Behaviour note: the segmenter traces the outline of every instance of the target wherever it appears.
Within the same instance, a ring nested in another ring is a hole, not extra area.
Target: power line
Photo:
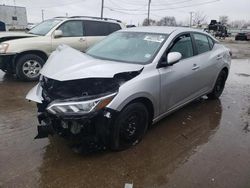
[[[191,7],[196,6],[201,6],[202,5],[214,3],[219,1],[221,0],[215,0],[211,1],[199,3],[189,5],[177,7],[172,7],[168,8],[164,9],[166,8],[158,9],[152,9],[152,11],[160,11],[169,10],[183,8]]]
[[[43,7],[45,6],[29,6],[29,8],[39,8],[40,9],[41,8],[46,9],[59,7],[66,6],[73,4],[76,4],[85,2],[87,0],[77,0],[79,1],[74,1],[69,3],[68,1],[68,3],[64,3],[55,5],[47,6]]]
[[[113,8],[105,6],[103,7],[111,11],[120,13],[128,15],[145,15],[148,13],[134,13],[128,12],[117,10]]]
[[[168,3],[160,3],[158,4],[152,3],[152,6],[161,6],[170,5],[181,4],[192,1],[194,0],[184,0],[182,1],[174,2],[170,3],[172,2]]]
[[[211,1],[204,2],[198,3],[194,3],[190,5],[184,5],[176,7],[163,8],[159,8],[151,9],[151,11],[162,11],[169,10],[178,9],[190,7],[196,6],[200,6],[202,5],[214,3],[219,1],[221,0],[213,0]],[[134,12],[143,12],[147,11],[146,9],[142,10],[143,9],[131,9],[117,8],[107,7],[105,8],[109,8],[113,10],[119,11]],[[186,3],[188,1],[194,1],[192,0],[185,0]],[[178,4],[181,3],[181,2],[178,2]],[[182,1],[182,3],[184,3],[184,1]],[[171,4],[174,5],[174,3]]]
[[[145,6],[141,6],[140,8],[134,9],[124,8],[117,4],[112,0],[108,0],[110,3],[116,7],[119,7],[114,9],[119,10],[132,11],[136,11],[145,9]]]

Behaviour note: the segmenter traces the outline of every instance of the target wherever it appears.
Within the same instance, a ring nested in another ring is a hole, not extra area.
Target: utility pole
[[[44,9],[41,10],[42,14],[42,21],[44,21]]]
[[[147,22],[148,20],[148,25],[150,25],[150,20],[149,22],[150,14],[150,8],[151,0],[149,0],[148,3],[148,15]]]
[[[192,23],[193,13],[195,12],[190,12],[190,25],[189,23],[190,27],[192,27]]]
[[[103,18],[103,14],[104,4],[104,0],[102,0],[101,11],[101,18]]]

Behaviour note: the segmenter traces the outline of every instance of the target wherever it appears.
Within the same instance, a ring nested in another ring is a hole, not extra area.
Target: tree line
[[[183,22],[184,21],[178,22],[174,16],[166,16],[164,17],[163,17],[159,20],[149,19],[149,22],[147,18],[145,19],[144,20],[142,24],[144,26],[148,26],[148,23],[150,24],[149,25],[166,26],[189,26],[190,24],[190,22],[189,21]],[[238,29],[245,29],[250,27],[250,19],[249,21],[245,20],[231,20],[230,21],[229,16],[223,15],[219,17],[220,18],[216,21],[222,22],[220,23],[228,27]],[[208,23],[207,15],[206,15],[202,12],[198,12],[200,11],[196,12],[192,15],[191,25],[197,27],[201,27],[205,25],[208,25],[210,21]]]

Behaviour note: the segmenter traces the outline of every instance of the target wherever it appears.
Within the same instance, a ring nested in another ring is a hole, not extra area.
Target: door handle
[[[80,38],[79,41],[81,42],[85,41],[85,38]]]
[[[216,59],[219,60],[223,58],[221,55],[218,55]]]
[[[192,68],[192,70],[196,70],[200,68],[201,67],[196,64],[194,64]]]

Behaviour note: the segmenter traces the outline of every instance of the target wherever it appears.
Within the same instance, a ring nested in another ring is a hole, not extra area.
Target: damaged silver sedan
[[[210,35],[200,31],[186,28],[164,27],[143,27],[128,29],[116,32],[92,47],[85,54],[66,46],[60,46],[50,57],[41,71],[41,77],[39,82],[28,94],[26,98],[37,103],[39,125],[37,138],[46,137],[50,134],[58,134],[75,142],[82,149],[87,148],[100,149],[109,148],[113,150],[123,150],[139,142],[151,124],[155,123],[170,113],[180,108],[190,102],[204,95],[214,99],[219,98],[223,91],[230,67],[231,57],[231,52]]]

